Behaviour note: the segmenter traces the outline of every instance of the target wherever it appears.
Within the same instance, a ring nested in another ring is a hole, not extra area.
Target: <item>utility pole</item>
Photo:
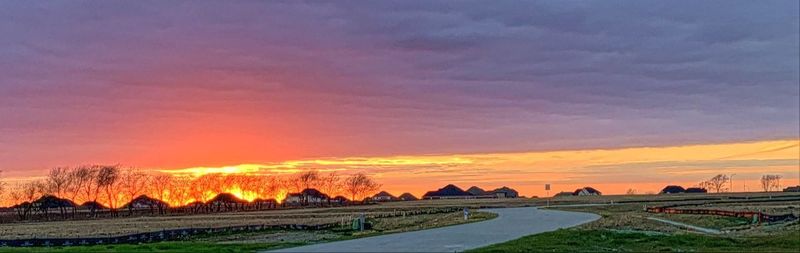
[[[733,183],[733,178],[736,174],[735,173],[731,175],[730,178],[730,189],[731,187],[730,191],[733,192],[734,192],[733,188],[734,184]]]

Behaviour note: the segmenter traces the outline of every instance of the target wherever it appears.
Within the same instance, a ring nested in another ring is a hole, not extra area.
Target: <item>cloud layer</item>
[[[800,65],[798,1],[579,2],[459,1],[427,2],[405,1],[346,2],[156,1],[60,1],[52,2],[2,1],[0,9],[0,167],[18,170],[88,162],[120,162],[150,167],[216,166],[329,156],[355,156],[446,153],[466,153],[670,145],[789,138],[800,137]]]

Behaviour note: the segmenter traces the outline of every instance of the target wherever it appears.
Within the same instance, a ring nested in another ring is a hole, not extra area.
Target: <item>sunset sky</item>
[[[373,175],[392,194],[407,191],[417,194],[452,183],[492,188],[505,185],[519,189],[523,195],[544,195],[544,183],[552,183],[554,192],[590,185],[608,193],[659,191],[667,183],[689,186],[719,173],[734,174],[734,190],[758,190],[757,180],[763,174],[782,174],[784,185],[798,185],[800,161],[800,2],[792,1],[629,1],[625,2],[517,1],[338,1],[334,2],[242,1],[0,1],[0,167],[4,180],[23,180],[42,175],[51,167],[96,163],[116,164],[176,173],[236,172],[285,174],[310,169],[348,173],[363,171]]]

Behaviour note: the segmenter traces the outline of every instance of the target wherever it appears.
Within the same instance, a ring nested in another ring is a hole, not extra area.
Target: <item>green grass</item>
[[[607,230],[562,229],[556,231],[529,236],[503,243],[488,246],[470,251],[471,252],[605,252],[609,251],[640,252],[672,251],[685,252],[758,252],[800,252],[800,230],[787,231],[771,236],[734,238],[702,235],[696,234],[653,234],[634,232],[619,232]]]
[[[716,229],[720,230],[721,229],[737,227],[744,226],[751,224],[752,219],[741,217],[728,217],[722,216],[702,215],[680,214],[669,214],[660,216],[666,219],[706,228]]]
[[[11,253],[18,252],[89,252],[93,253],[102,252],[190,252],[198,253],[227,252],[233,253],[242,252],[255,252],[261,250],[265,250],[299,246],[305,245],[302,243],[293,242],[287,243],[271,243],[249,244],[222,244],[203,242],[181,241],[175,242],[163,242],[144,244],[124,244],[110,245],[88,246],[62,247],[1,248],[0,252],[7,252]]]

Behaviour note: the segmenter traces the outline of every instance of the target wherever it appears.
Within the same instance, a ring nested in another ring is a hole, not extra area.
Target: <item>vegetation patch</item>
[[[797,252],[800,247],[800,231],[793,231],[770,236],[748,237],[736,238],[685,233],[669,234],[656,234],[646,233],[620,232],[609,230],[562,229],[556,231],[523,237],[519,239],[474,250],[469,252],[541,252],[545,251],[554,252],[597,252],[601,251],[644,252],[667,251],[712,252]]]

